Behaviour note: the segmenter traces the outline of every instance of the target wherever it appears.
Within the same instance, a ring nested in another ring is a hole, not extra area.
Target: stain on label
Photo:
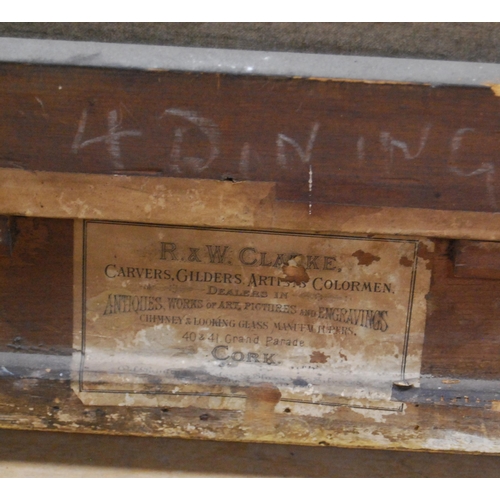
[[[425,317],[425,296],[429,288],[430,273],[419,253],[419,246],[426,245],[426,256],[433,248],[427,240],[305,234],[170,226],[85,220],[76,235],[75,300],[77,322],[75,326],[74,389],[85,404],[170,405],[236,409],[243,408],[249,395],[269,386],[287,404],[324,406],[331,410],[338,406],[399,411],[402,404],[390,401],[393,381],[419,379]]]

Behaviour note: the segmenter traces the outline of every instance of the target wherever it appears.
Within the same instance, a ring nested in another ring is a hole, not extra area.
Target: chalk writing
[[[197,127],[208,139],[210,146],[208,158],[188,157],[181,158],[184,163],[196,171],[200,172],[208,168],[219,155],[219,138],[220,134],[218,126],[211,120],[200,116],[194,111],[175,109],[168,109],[164,111],[163,116],[173,116],[181,118],[185,120],[193,126]],[[175,138],[170,157],[171,161],[171,165],[176,171],[180,172],[181,153],[181,148],[184,135],[186,131],[186,127],[177,127],[175,130]]]
[[[241,153],[239,168],[241,174],[243,178],[247,178],[250,164],[250,144],[247,142],[245,142],[242,148]]]
[[[197,174],[212,168],[221,157],[221,131],[218,124],[193,109],[167,108],[159,116],[160,123],[169,120],[168,145],[163,172],[179,175],[187,174],[188,169]],[[400,174],[394,171],[395,167],[401,168],[402,162],[411,162],[424,155],[433,127],[431,123],[425,123],[412,145],[387,128],[379,132],[377,138],[371,140],[364,135],[354,136],[353,153],[359,168],[367,168],[367,159],[374,155],[375,145],[385,153],[385,169],[371,170],[370,179],[379,177],[381,181],[395,179],[404,181],[408,174],[403,170]],[[275,165],[278,169],[266,168],[262,180],[284,180],[280,173],[293,170],[295,176],[303,167],[308,177],[304,176],[309,215],[311,215],[317,185],[321,186],[320,191],[324,191],[321,181],[325,178],[325,165],[315,166],[311,160],[321,125],[319,120],[312,122],[305,145],[301,145],[298,140],[283,132],[277,132],[275,142]],[[90,113],[86,107],[82,112],[71,148],[72,153],[76,155],[84,148],[100,143],[106,147],[111,162],[115,170],[126,171],[121,146],[123,138],[143,136],[140,129],[123,129],[122,118],[117,108],[107,113],[107,133],[100,136],[84,139]],[[458,177],[471,178],[484,175],[487,205],[494,210],[498,209],[495,180],[496,168],[494,161],[481,161],[474,167],[461,165],[460,159],[471,155],[463,145],[464,137],[478,133],[475,128],[463,127],[454,131],[449,142],[449,161],[442,167]],[[259,154],[259,145],[243,140],[238,158],[233,159],[241,179],[252,179],[255,170],[265,165]],[[428,181],[422,174],[417,175],[413,171],[411,181],[425,186]],[[47,116],[42,100],[36,97],[43,111],[43,116]],[[342,176],[348,172],[339,167],[337,175]],[[222,178],[236,179],[232,174]],[[329,172],[330,182],[335,181]],[[436,199],[440,197],[441,193],[435,193]],[[398,188],[391,185],[390,190]],[[204,138],[200,143],[199,136]]]
[[[357,145],[357,154],[359,165],[362,166],[365,160],[365,139],[362,135],[358,138]]]
[[[392,166],[394,161],[394,153],[396,148],[402,151],[405,160],[412,160],[418,157],[424,149],[428,139],[431,128],[431,124],[428,124],[423,127],[420,138],[418,150],[412,155],[406,142],[394,138],[390,131],[382,131],[380,134],[380,141],[383,149],[389,153],[389,165]]]
[[[472,133],[476,130],[473,128],[460,128],[454,135],[451,141],[451,151],[449,169],[459,177],[470,177],[485,174],[486,189],[490,205],[494,209],[498,209],[496,199],[494,183],[495,171],[495,167],[493,163],[487,162],[482,163],[480,167],[470,171],[466,171],[456,165],[458,154],[462,144],[463,136],[467,133]]]
[[[122,171],[124,167],[121,156],[120,143],[120,139],[124,137],[134,137],[141,136],[142,132],[138,130],[121,130],[121,125],[122,119],[118,120],[118,113],[116,109],[109,112],[107,121],[108,131],[106,135],[100,136],[90,139],[84,141],[83,139],[88,117],[88,110],[84,109],[79,122],[77,132],[71,148],[72,152],[76,154],[82,149],[96,143],[105,143],[115,168]]]
[[[305,150],[293,139],[281,133],[278,134],[276,142],[277,146],[277,161],[279,166],[283,168],[287,168],[288,164],[286,152],[286,143],[292,146],[303,164],[308,166],[310,161],[313,147],[320,126],[319,122],[315,122],[312,127]]]

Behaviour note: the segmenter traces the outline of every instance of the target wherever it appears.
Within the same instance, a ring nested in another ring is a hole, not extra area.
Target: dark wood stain
[[[73,324],[73,220],[64,220],[24,218],[12,218],[17,236],[11,256],[0,256],[0,351],[11,351],[51,354],[67,354],[71,352]]]
[[[128,477],[135,474],[160,474],[179,476],[181,471],[197,477],[207,474],[234,475],[264,477],[361,477],[445,477],[456,478],[459,470],[461,477],[488,477],[497,478],[500,465],[500,456],[434,453],[398,452],[379,450],[366,450],[331,447],[321,447],[206,441],[151,437],[114,436],[67,433],[2,430],[0,432],[0,457],[3,475],[26,474],[24,464],[41,465],[37,472],[48,477],[51,473],[70,475]],[[49,463],[58,469],[46,469]]]
[[[434,261],[431,286],[427,301],[428,311],[422,362],[422,373],[445,377],[458,378],[497,379],[500,374],[500,344],[499,340],[500,322],[500,280],[469,279],[455,277],[453,271],[453,262],[450,252],[450,242],[439,239],[436,243],[436,257]]]
[[[500,279],[500,243],[496,242],[464,241],[458,241],[454,247],[454,272],[455,276],[465,278]]]
[[[14,231],[12,226],[12,222],[10,217],[0,216],[0,256],[4,257],[8,257],[11,255],[12,251],[14,236]]]
[[[498,144],[498,119],[500,100],[487,88],[433,87],[418,85],[390,85],[268,77],[40,66],[1,64],[0,72],[0,166],[36,170],[164,176],[192,178],[276,181],[278,200],[346,205],[404,207],[493,212],[499,208],[500,184],[496,172],[500,163]]]

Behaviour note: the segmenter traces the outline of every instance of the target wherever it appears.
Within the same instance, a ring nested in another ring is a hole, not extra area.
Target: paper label
[[[81,355],[75,355],[75,390],[86,404],[133,404],[149,405],[176,404],[239,409],[250,388],[275,387],[283,401],[291,403],[398,410],[402,405],[390,401],[393,382],[419,378],[425,318],[425,296],[429,288],[429,271],[424,260],[418,256],[423,245],[428,252],[431,244],[427,240],[282,233],[95,221],[85,221],[77,237],[76,306],[80,313],[75,335],[75,348]]]

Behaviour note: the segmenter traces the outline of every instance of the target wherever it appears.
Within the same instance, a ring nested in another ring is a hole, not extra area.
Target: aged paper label
[[[251,390],[274,388],[281,403],[333,407],[338,406],[399,411],[402,405],[390,400],[394,381],[418,383],[425,321],[425,296],[429,288],[430,270],[421,255],[428,256],[433,247],[427,240],[305,234],[170,226],[84,220],[76,236],[75,298],[76,316],[75,332],[74,389],[85,404],[169,405],[240,409]]]

